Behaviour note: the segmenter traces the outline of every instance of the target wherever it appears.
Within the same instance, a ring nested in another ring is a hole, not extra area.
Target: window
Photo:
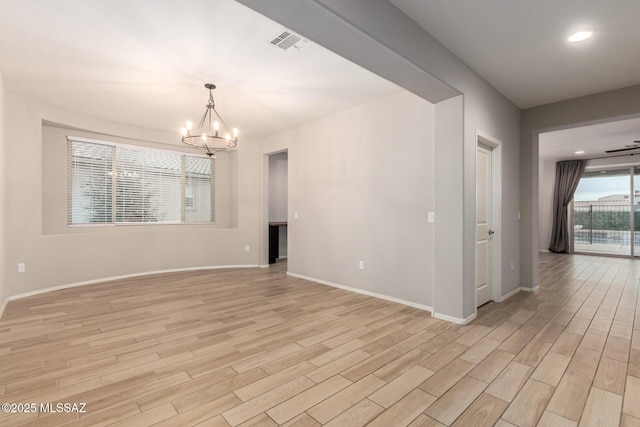
[[[78,143],[69,141],[68,146],[68,155],[72,160],[68,167],[68,220],[69,224],[90,223],[112,223],[112,188],[113,152],[115,148],[106,145]]]
[[[185,187],[184,196],[184,218],[186,222],[197,222],[208,221],[209,211],[213,211],[214,207],[211,189],[211,169],[213,164],[210,158],[185,156],[183,166]]]
[[[152,149],[68,138],[68,225],[91,224],[174,223],[214,222],[213,183],[214,161],[210,158],[187,155],[174,151]]]
[[[185,205],[186,209],[193,209],[195,205],[195,201],[194,190],[193,186],[187,185],[185,188]]]
[[[580,252],[633,256],[640,245],[640,233],[636,234],[636,230],[640,230],[640,223],[636,219],[635,209],[632,202],[635,197],[629,197],[635,193],[634,188],[638,183],[638,176],[634,175],[634,168],[627,167],[614,169],[596,169],[584,170],[573,198],[573,235],[575,251]]]

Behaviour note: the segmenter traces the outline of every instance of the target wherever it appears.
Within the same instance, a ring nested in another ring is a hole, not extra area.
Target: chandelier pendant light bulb
[[[209,91],[209,100],[205,112],[197,126],[194,129],[192,121],[187,121],[185,125],[182,129],[182,142],[187,145],[194,147],[204,152],[210,157],[217,152],[231,149],[237,146],[238,129],[234,128],[229,132],[230,129],[216,110],[212,92],[217,86],[208,83],[204,85]],[[221,133],[225,137],[220,137]]]

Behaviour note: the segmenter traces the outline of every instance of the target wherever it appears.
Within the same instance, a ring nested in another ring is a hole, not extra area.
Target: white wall
[[[433,105],[410,93],[403,91],[390,96],[325,118],[268,138],[261,145],[264,154],[287,148],[289,169],[289,242],[288,271],[292,273],[402,300],[421,306],[432,306],[433,282],[433,226],[427,223],[427,214],[434,206]],[[359,270],[359,260],[365,261],[365,270]],[[299,219],[293,219],[296,211]]]
[[[0,318],[2,315],[4,306],[8,295],[6,287],[5,271],[6,265],[6,253],[5,244],[6,246],[5,222],[6,202],[5,204],[6,193],[5,186],[6,178],[5,167],[6,169],[5,130],[5,98],[6,94],[2,74],[0,74]]]
[[[453,305],[436,306],[435,310],[458,320],[469,320],[475,313],[475,172],[476,130],[480,131],[502,142],[502,236],[495,236],[501,239],[502,253],[502,296],[520,287],[520,227],[518,221],[520,194],[520,149],[519,136],[520,112],[514,105],[425,31],[386,0],[274,0],[267,2],[256,0],[238,0],[250,7],[348,59],[434,103],[463,94],[461,122],[463,126],[463,138],[440,154],[447,157],[459,152],[462,144],[462,158],[449,166],[463,179],[462,198],[462,220],[453,230],[457,245],[450,255],[458,261],[454,272],[443,272],[443,277],[450,273],[450,280],[435,284],[463,296]],[[436,208],[436,218],[455,214],[450,207],[440,206]]]
[[[6,189],[6,204],[12,208],[5,212],[6,235],[7,293],[11,296],[67,284],[116,276],[161,270],[226,265],[258,265],[258,251],[244,252],[244,245],[258,248],[258,232],[260,185],[258,144],[247,140],[230,156],[227,179],[230,188],[237,187],[236,194],[227,194],[226,200],[237,200],[238,206],[230,216],[238,227],[219,228],[209,225],[147,225],[91,228],[68,230],[64,214],[65,196],[60,187],[64,180],[44,185],[43,181],[51,178],[50,170],[66,171],[66,163],[58,151],[42,145],[56,141],[42,138],[43,120],[107,135],[115,135],[132,141],[151,141],[179,146],[177,136],[122,125],[44,105],[27,98],[8,92],[6,96],[6,139],[17,142],[6,147],[6,157],[12,160],[5,165]],[[16,264],[20,262],[26,263],[26,273],[17,273]],[[44,216],[51,213],[56,223],[52,224]],[[234,175],[243,176],[240,181]],[[223,199],[220,204],[229,203]]]

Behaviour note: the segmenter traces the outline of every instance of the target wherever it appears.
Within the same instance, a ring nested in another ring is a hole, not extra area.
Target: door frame
[[[502,142],[496,138],[480,130],[476,130],[476,148],[473,155],[477,156],[477,146],[480,144],[491,148],[492,174],[491,182],[492,200],[492,228],[495,232],[496,237],[491,239],[492,262],[491,269],[491,300],[498,302],[501,300],[502,280],[502,171]],[[477,310],[477,292],[474,285],[474,305]],[[474,272],[477,268],[476,264],[476,257],[474,257]],[[474,212],[474,223],[478,222]],[[474,244],[474,253],[476,252],[476,248]],[[474,175],[474,182],[477,180]]]
[[[569,205],[568,217],[569,235],[569,239],[575,254],[584,255],[592,255],[604,257],[608,257],[630,259],[640,259],[640,251],[636,248],[635,241],[635,214],[634,216],[635,191],[640,189],[635,186],[635,170],[640,164],[626,162],[616,164],[610,164],[586,166],[584,171],[599,171],[622,170],[628,169],[630,178],[629,191],[630,191],[629,198],[630,219],[629,223],[630,239],[630,250],[629,254],[606,253],[592,251],[576,251],[573,247],[575,244],[574,221],[575,209],[574,200],[572,199]]]
[[[260,226],[259,264],[261,268],[267,268],[270,266],[269,261],[269,201],[270,184],[269,175],[270,175],[269,160],[270,156],[284,152],[289,153],[288,147],[285,147],[262,153],[262,208]],[[287,227],[287,259],[289,254],[291,238],[291,227]],[[289,212],[290,206],[290,191],[288,191],[287,196],[287,209]],[[290,180],[288,177],[287,182],[287,187],[290,190]],[[287,164],[288,171],[290,171],[288,159]]]

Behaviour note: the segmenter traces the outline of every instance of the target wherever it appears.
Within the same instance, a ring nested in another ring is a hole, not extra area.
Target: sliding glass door
[[[633,167],[633,201],[631,209],[632,210],[633,220],[632,228],[633,230],[633,256],[640,256],[640,167]]]
[[[574,244],[575,252],[583,252],[627,256],[640,255],[640,192],[635,192],[634,187],[640,189],[640,168],[627,168],[618,169],[592,170],[584,172],[574,196],[573,222]],[[632,237],[637,231],[638,239]]]

